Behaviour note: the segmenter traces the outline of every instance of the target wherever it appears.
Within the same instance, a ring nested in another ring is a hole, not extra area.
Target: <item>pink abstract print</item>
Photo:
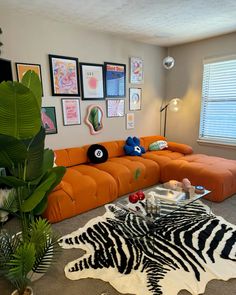
[[[77,74],[76,69],[76,65],[75,61],[68,61],[56,58],[55,57],[52,61],[53,66],[54,86],[55,93],[60,94],[77,94],[78,92]]]

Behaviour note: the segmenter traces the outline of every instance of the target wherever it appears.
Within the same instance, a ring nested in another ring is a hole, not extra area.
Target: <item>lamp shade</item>
[[[168,56],[164,58],[163,61],[163,66],[168,70],[174,67],[175,61],[173,57],[169,56]]]
[[[182,100],[178,98],[174,98],[169,102],[168,107],[168,108],[170,111],[177,112],[181,109],[182,104]]]

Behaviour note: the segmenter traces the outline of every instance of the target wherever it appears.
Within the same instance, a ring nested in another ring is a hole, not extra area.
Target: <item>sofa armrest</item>
[[[186,144],[179,143],[173,142],[168,142],[168,149],[174,152],[178,152],[186,155],[188,154],[192,154],[193,152],[193,151],[192,147]]]

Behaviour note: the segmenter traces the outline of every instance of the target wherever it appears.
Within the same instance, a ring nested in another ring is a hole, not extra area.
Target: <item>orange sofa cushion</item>
[[[193,150],[191,146],[184,144],[173,142],[168,142],[168,150],[175,152],[178,152],[183,154],[185,155],[194,153],[193,152]]]

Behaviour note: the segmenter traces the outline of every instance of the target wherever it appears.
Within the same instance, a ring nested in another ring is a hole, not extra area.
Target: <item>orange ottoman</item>
[[[192,185],[201,185],[212,192],[204,198],[214,201],[220,202],[234,194],[236,191],[236,161],[218,157],[209,156],[202,154],[190,154],[175,160],[169,161],[162,167],[161,176],[161,181],[164,182],[174,179],[180,181],[184,178],[187,178],[191,181]]]

